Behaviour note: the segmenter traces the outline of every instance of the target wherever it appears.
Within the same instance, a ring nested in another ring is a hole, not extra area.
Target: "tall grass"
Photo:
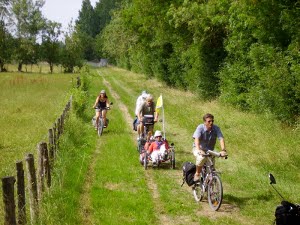
[[[80,194],[84,192],[83,187],[85,176],[88,172],[87,169],[95,147],[95,138],[93,138],[89,124],[72,113],[66,125],[64,134],[61,136],[60,149],[57,155],[54,168],[52,181],[53,181],[50,192],[44,196],[42,205],[41,206],[42,211],[41,218],[41,224],[81,224],[81,218],[79,213],[80,205]]]
[[[73,75],[68,75],[58,74],[52,75],[26,74],[19,74],[1,73],[0,78],[0,113],[0,123],[1,127],[0,132],[1,137],[0,142],[1,155],[0,164],[0,176],[10,175],[13,174],[15,161],[23,158],[25,153],[30,152],[36,152],[36,145],[41,141],[47,139],[48,130],[61,114],[67,101],[70,96],[68,96],[69,90],[72,85],[72,81]]]

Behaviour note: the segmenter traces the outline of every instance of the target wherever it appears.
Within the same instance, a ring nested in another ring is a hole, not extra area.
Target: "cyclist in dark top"
[[[104,125],[105,128],[106,126],[106,118],[107,108],[111,107],[110,106],[110,103],[106,94],[106,92],[105,90],[101,90],[101,91],[97,97],[94,105],[93,108],[96,108],[96,123],[98,127],[98,123],[100,116],[101,115],[103,119]],[[97,126],[96,131],[98,128]],[[100,114],[101,112],[102,114],[102,115]]]

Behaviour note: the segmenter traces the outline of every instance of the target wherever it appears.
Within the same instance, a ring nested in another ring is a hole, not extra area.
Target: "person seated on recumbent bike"
[[[160,159],[163,160],[166,152],[169,149],[168,142],[162,138],[162,132],[158,130],[157,129],[154,135],[155,141],[151,143],[148,149],[147,150],[147,154],[151,156],[152,161],[153,165],[157,165],[158,164]]]

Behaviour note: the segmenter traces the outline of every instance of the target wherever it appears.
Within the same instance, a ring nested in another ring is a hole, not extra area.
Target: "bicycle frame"
[[[210,206],[212,210],[217,211],[220,207],[222,202],[223,196],[223,191],[222,182],[218,174],[218,172],[216,172],[215,167],[214,160],[215,162],[215,157],[219,157],[222,156],[218,153],[213,151],[208,150],[206,154],[203,156],[207,157],[207,162],[203,165],[201,173],[201,180],[200,180],[194,184],[193,188],[194,196],[195,200],[199,202],[203,199],[205,193],[207,192],[208,201]]]
[[[207,157],[207,162],[203,165],[201,173],[202,177],[203,179],[204,177],[204,183],[207,187],[208,182],[212,179],[209,179],[214,175],[216,174],[214,162],[214,158],[216,157],[209,155],[211,156],[207,156],[208,158]]]
[[[102,115],[102,111],[103,109],[100,110],[100,115],[98,120],[98,124],[97,128],[98,126],[97,132],[99,136],[101,136],[103,132],[104,126],[105,126]],[[107,126],[109,121],[107,117],[106,120],[106,126]],[[111,108],[107,108],[107,107],[104,109],[108,110]]]

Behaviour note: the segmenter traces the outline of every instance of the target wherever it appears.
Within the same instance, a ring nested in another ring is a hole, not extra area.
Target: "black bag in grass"
[[[195,182],[194,181],[194,177],[196,170],[196,165],[191,162],[186,162],[184,163],[183,164],[182,170],[183,172],[183,182],[181,186],[186,182],[188,186],[192,186]]]
[[[276,207],[275,214],[276,220],[275,218],[276,224],[277,225],[296,225],[300,224],[300,206],[298,206],[286,201],[282,201],[281,205]]]

